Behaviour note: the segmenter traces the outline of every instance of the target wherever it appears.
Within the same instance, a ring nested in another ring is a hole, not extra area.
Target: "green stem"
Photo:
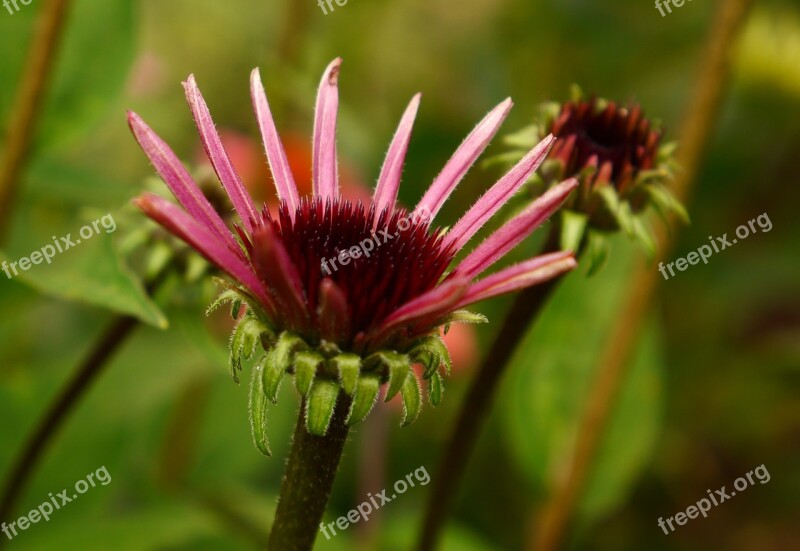
[[[423,527],[417,547],[418,551],[432,551],[435,547],[452,503],[455,498],[469,458],[473,451],[482,427],[482,423],[487,416],[492,404],[492,399],[512,355],[520,341],[528,331],[531,324],[541,313],[563,277],[559,276],[542,284],[531,287],[518,294],[491,349],[484,359],[471,383],[458,415],[455,429],[449,438],[444,457],[440,462],[437,476],[432,478],[433,484],[426,507]],[[560,251],[558,225],[553,225],[541,254]]]
[[[282,485],[277,509],[268,546],[268,551],[307,551],[312,549],[331,491],[349,429],[345,422],[350,406],[350,399],[341,392],[326,436],[309,435],[305,425],[305,402],[302,404]]]

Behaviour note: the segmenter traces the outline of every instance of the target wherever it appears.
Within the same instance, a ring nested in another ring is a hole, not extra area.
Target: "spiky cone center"
[[[302,199],[293,214],[283,202],[275,219],[264,209],[260,228],[251,236],[240,233],[247,253],[260,278],[264,281],[274,301],[282,306],[271,321],[277,331],[293,331],[314,347],[324,340],[346,350],[366,356],[381,349],[404,349],[415,339],[432,331],[438,324],[436,319],[426,320],[400,329],[376,342],[377,332],[383,321],[399,307],[437,286],[454,256],[454,248],[445,246],[442,231],[430,229],[427,216],[423,213],[411,214],[403,209],[385,210],[378,214],[373,204],[368,207],[339,198],[332,200],[316,197]],[[263,241],[276,238],[287,254],[286,261],[293,266],[303,305],[289,305],[272,272],[273,259]]]
[[[264,351],[255,364],[249,397],[253,435],[258,448],[269,454],[266,438],[266,403],[275,402],[284,376],[290,376],[305,405],[306,427],[311,434],[322,435],[326,433],[340,392],[352,398],[347,424],[355,424],[369,415],[383,387],[386,402],[400,393],[404,405],[403,426],[417,418],[422,404],[420,381],[411,365],[421,363],[429,401],[434,406],[440,403],[443,391],[442,369],[449,373],[450,361],[448,350],[439,336],[438,327],[447,321],[440,318],[424,319],[399,328],[377,340],[373,337],[386,317],[402,305],[434,288],[441,280],[455,253],[444,245],[441,232],[429,229],[428,217],[398,209],[376,213],[375,208],[340,200],[323,202],[319,198],[303,199],[293,214],[284,203],[274,219],[265,208],[258,228],[251,236],[240,231],[240,237],[255,269],[280,307],[278,315],[269,315],[254,299],[240,290],[229,288],[212,307],[226,301],[233,302],[233,317],[239,317],[241,304],[249,305],[234,329],[231,340],[231,373],[236,378],[244,360],[255,356],[260,344]],[[305,308],[290,303],[275,280],[268,251],[260,240],[279,240],[296,272]],[[337,291],[332,299],[331,286]]]

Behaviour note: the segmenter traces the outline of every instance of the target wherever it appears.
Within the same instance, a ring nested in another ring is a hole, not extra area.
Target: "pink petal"
[[[414,213],[428,212],[431,218],[435,216],[449,196],[495,135],[511,108],[512,102],[510,97],[493,109],[472,131],[457,150],[434,181],[415,209]]]
[[[283,306],[283,310],[289,319],[293,329],[306,329],[310,320],[303,291],[303,285],[297,270],[271,223],[267,224],[255,231],[253,242],[253,258],[257,273],[266,283],[274,298],[276,303]]]
[[[459,220],[446,237],[446,245],[454,244],[456,250],[461,249],[480,228],[507,202],[538,168],[546,157],[552,144],[556,139],[549,135],[537,145],[502,178],[480,198],[472,208]]]
[[[251,233],[260,219],[251,198],[247,192],[239,176],[236,172],[222,144],[207,106],[197,86],[194,76],[190,75],[187,82],[183,83],[187,100],[191,110],[205,150],[214,169],[231,200],[246,230]]]
[[[406,303],[386,318],[377,331],[377,335],[385,335],[398,326],[405,325],[424,318],[441,317],[454,310],[453,306],[463,297],[469,285],[469,278],[457,277],[450,279],[427,292]]]
[[[529,287],[543,282],[575,268],[577,264],[572,252],[564,251],[540,256],[504,269],[483,279],[472,285],[454,309],[464,308],[470,304]]]
[[[402,117],[389,149],[379,177],[374,196],[373,202],[376,206],[376,213],[380,214],[385,208],[394,209],[397,195],[400,184],[404,161],[408,147],[414,122],[422,94],[416,94],[412,99]]]
[[[163,198],[151,193],[147,193],[135,199],[134,204],[150,217],[196,250],[210,262],[244,285],[264,305],[268,312],[274,313],[274,308],[263,284],[258,278],[251,267],[246,262],[227,247],[219,238],[177,206]]]
[[[336,143],[336,130],[338,106],[338,75],[342,60],[338,58],[330,63],[326,69],[321,80],[318,92],[315,116],[313,143],[313,190],[315,195],[327,198],[335,198],[338,194],[338,181]]]
[[[557,185],[549,190],[535,201],[521,213],[498,229],[485,240],[462,261],[453,272],[454,275],[473,278],[481,273],[501,258],[527,237],[559,208],[578,184],[577,180],[573,178]]]
[[[251,98],[261,134],[267,157],[276,186],[279,199],[284,200],[288,203],[290,216],[294,220],[295,211],[299,203],[299,194],[290,167],[285,150],[278,133],[271,112],[259,71],[256,67],[251,74]]]
[[[226,225],[199,188],[181,162],[170,148],[136,113],[128,112],[128,123],[137,141],[163,180],[176,198],[189,214],[201,223],[212,233],[222,240],[232,250],[239,252],[239,248]]]

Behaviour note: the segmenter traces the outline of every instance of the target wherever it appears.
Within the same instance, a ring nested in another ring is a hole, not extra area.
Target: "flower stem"
[[[0,519],[11,518],[17,501],[51,442],[68,419],[70,414],[86,394],[112,357],[133,333],[140,323],[136,318],[129,316],[116,316],[75,372],[39,421],[13,465],[5,481],[0,499]],[[146,287],[148,294],[152,294],[163,282],[172,269],[172,262],[158,273]],[[0,546],[6,541],[0,537]]]
[[[278,505],[268,545],[268,551],[306,551],[312,549],[331,491],[349,429],[345,422],[350,406],[350,398],[340,393],[327,433],[322,437],[309,434],[305,425],[305,401],[301,406],[292,446],[281,488]]]
[[[423,526],[417,549],[421,551],[432,551],[435,547],[462,478],[469,458],[479,436],[483,421],[487,416],[496,389],[514,351],[534,320],[539,316],[564,276],[559,276],[539,285],[531,287],[518,294],[489,352],[484,359],[471,383],[458,415],[455,429],[449,438],[445,454],[439,464],[438,475],[432,478],[433,485],[426,507]],[[541,254],[559,251],[559,227],[553,224]]]
[[[22,77],[16,95],[7,129],[7,140],[4,154],[0,162],[0,241],[2,241],[9,226],[9,218],[18,180],[31,144],[36,122],[42,110],[41,106],[49,79],[52,75],[52,68],[58,43],[65,25],[67,8],[71,5],[69,0],[48,0],[41,8]]]

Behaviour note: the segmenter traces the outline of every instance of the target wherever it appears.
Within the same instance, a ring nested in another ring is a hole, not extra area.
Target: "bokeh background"
[[[20,182],[2,254],[15,260],[109,212],[119,227],[11,280],[0,273],[0,472],[6,472],[43,410],[114,315],[127,312],[144,320],[52,443],[20,505],[20,514],[104,465],[113,482],[96,488],[7,544],[9,549],[230,550],[258,549],[268,531],[298,403],[293,389],[286,383],[268,429],[275,456],[264,459],[250,443],[245,385],[234,385],[227,372],[226,341],[231,319],[203,314],[214,287],[173,278],[150,300],[143,295],[140,277],[159,260],[121,257],[118,246],[145,221],[126,204],[152,180],[153,171],[127,130],[125,109],[138,111],[190,166],[204,162],[180,83],[193,72],[252,192],[266,201],[273,197],[250,104],[247,78],[252,67],[260,67],[271,103],[300,179],[308,178],[313,102],[320,73],[330,60],[341,55],[339,153],[345,179],[355,195],[372,186],[398,119],[413,93],[424,93],[399,195],[412,206],[475,122],[508,95],[516,105],[500,133],[511,133],[532,122],[540,101],[567,99],[570,84],[621,102],[636,101],[676,139],[715,17],[714,2],[689,2],[665,18],[647,1],[353,0],[326,15],[312,1],[194,0],[75,0],[28,162]],[[644,322],[628,377],[570,533],[569,549],[678,549],[787,550],[800,548],[800,291],[800,217],[800,5],[793,1],[763,0],[752,10],[733,53],[733,68],[721,116],[690,201],[691,226],[675,228],[674,259],[766,212],[773,226],[660,284],[656,304]],[[600,274],[572,273],[515,356],[467,474],[441,549],[470,551],[528,549],[534,539],[542,505],[566,467],[597,362],[628,291],[633,267],[646,261],[644,252],[623,237],[613,240],[609,262]],[[400,430],[398,408],[388,404],[351,435],[326,518],[328,523],[420,466],[434,477],[440,452],[477,359],[485,352],[499,323],[450,335],[457,366],[440,408],[426,407],[417,423]],[[327,541],[320,534],[317,549],[411,549],[428,487],[416,487],[386,506],[379,516]],[[0,123],[4,131],[41,1],[12,14],[0,9]],[[655,524],[763,463],[772,480],[755,486],[666,537]],[[474,168],[443,210],[441,223],[450,224],[500,173],[496,168]],[[507,298],[479,306],[496,323],[509,304]],[[535,253],[539,241],[532,239],[517,251],[516,258]],[[487,154],[504,151],[499,138]]]

